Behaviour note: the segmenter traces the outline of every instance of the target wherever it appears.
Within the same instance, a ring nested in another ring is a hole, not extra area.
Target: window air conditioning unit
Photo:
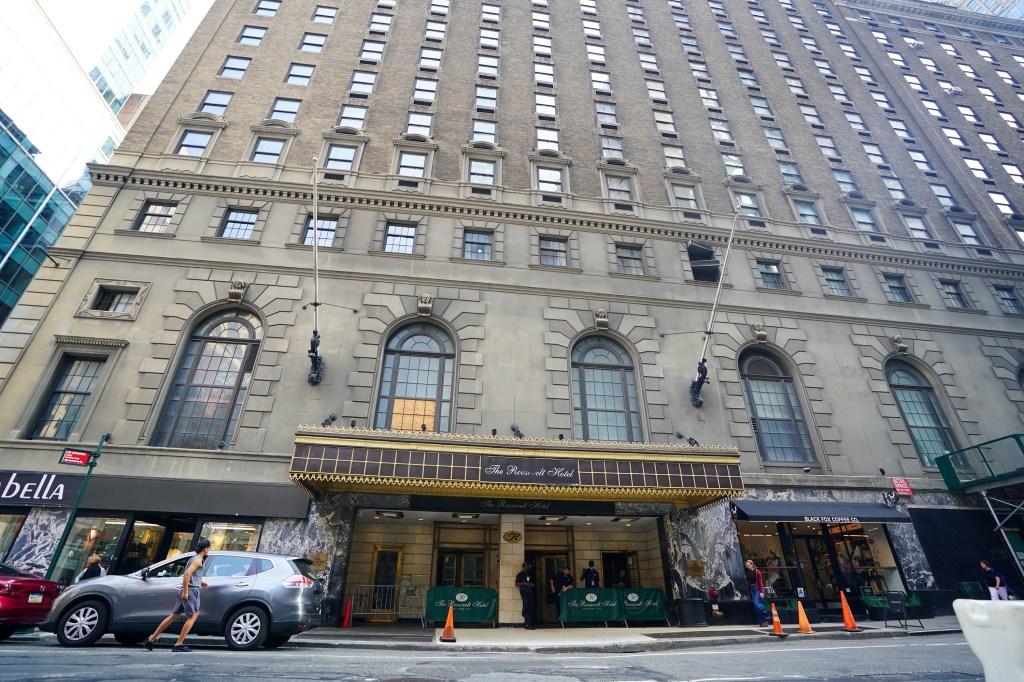
[[[914,49],[922,49],[925,45],[925,43],[921,41],[915,39],[915,40],[908,41],[909,46]]]
[[[944,88],[944,93],[948,95],[955,96],[962,95],[963,91],[959,86],[955,86],[948,88]]]

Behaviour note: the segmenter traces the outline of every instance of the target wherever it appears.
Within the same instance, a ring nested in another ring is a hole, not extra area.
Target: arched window
[[[176,372],[155,433],[153,444],[159,446],[204,449],[224,448],[230,443],[239,422],[249,387],[262,334],[262,323],[256,315],[243,310],[231,309],[215,313],[201,322],[194,330]]]
[[[452,427],[452,404],[455,351],[451,337],[443,330],[431,324],[415,323],[400,328],[392,334],[386,346],[374,428],[413,430],[448,432]]]
[[[643,439],[633,363],[629,355],[621,345],[609,338],[600,336],[589,336],[577,343],[573,349],[571,359],[574,408],[574,430],[576,437],[586,440],[637,442]]]
[[[812,462],[815,458],[809,432],[792,378],[783,366],[774,358],[764,352],[746,352],[740,359],[740,374],[757,442],[762,459],[768,462]]]
[[[928,466],[935,466],[935,458],[957,448],[954,436],[933,388],[920,372],[906,362],[891,359],[886,366],[886,377],[917,450],[924,464]]]

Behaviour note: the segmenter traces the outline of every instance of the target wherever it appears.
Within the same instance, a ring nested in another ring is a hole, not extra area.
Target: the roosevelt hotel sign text
[[[495,456],[484,455],[481,462],[481,481],[491,482],[569,486],[579,485],[578,464],[575,459],[553,459]]]

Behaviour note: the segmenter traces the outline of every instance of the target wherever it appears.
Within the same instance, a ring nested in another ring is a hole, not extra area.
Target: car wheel
[[[147,638],[147,635],[143,633],[115,633],[114,636],[115,640],[119,643],[126,646],[132,646],[137,645]]]
[[[9,638],[16,632],[18,628],[10,627],[0,627],[0,641],[3,641]]]
[[[278,648],[290,641],[291,635],[270,635],[265,640],[263,644],[264,648]]]
[[[228,620],[224,632],[224,636],[229,648],[236,650],[251,650],[260,647],[267,638],[269,621],[267,614],[262,608],[255,606],[247,606],[233,613]]]
[[[102,601],[88,600],[73,605],[62,614],[57,623],[56,634],[61,645],[71,647],[92,645],[103,635],[106,628],[108,616],[108,608]]]

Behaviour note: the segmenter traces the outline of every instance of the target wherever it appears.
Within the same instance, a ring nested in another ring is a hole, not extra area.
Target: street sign
[[[913,496],[913,491],[907,478],[893,478],[892,481],[895,492],[901,496]]]
[[[59,463],[76,466],[88,466],[93,453],[87,451],[70,448],[66,448],[59,459]]]

